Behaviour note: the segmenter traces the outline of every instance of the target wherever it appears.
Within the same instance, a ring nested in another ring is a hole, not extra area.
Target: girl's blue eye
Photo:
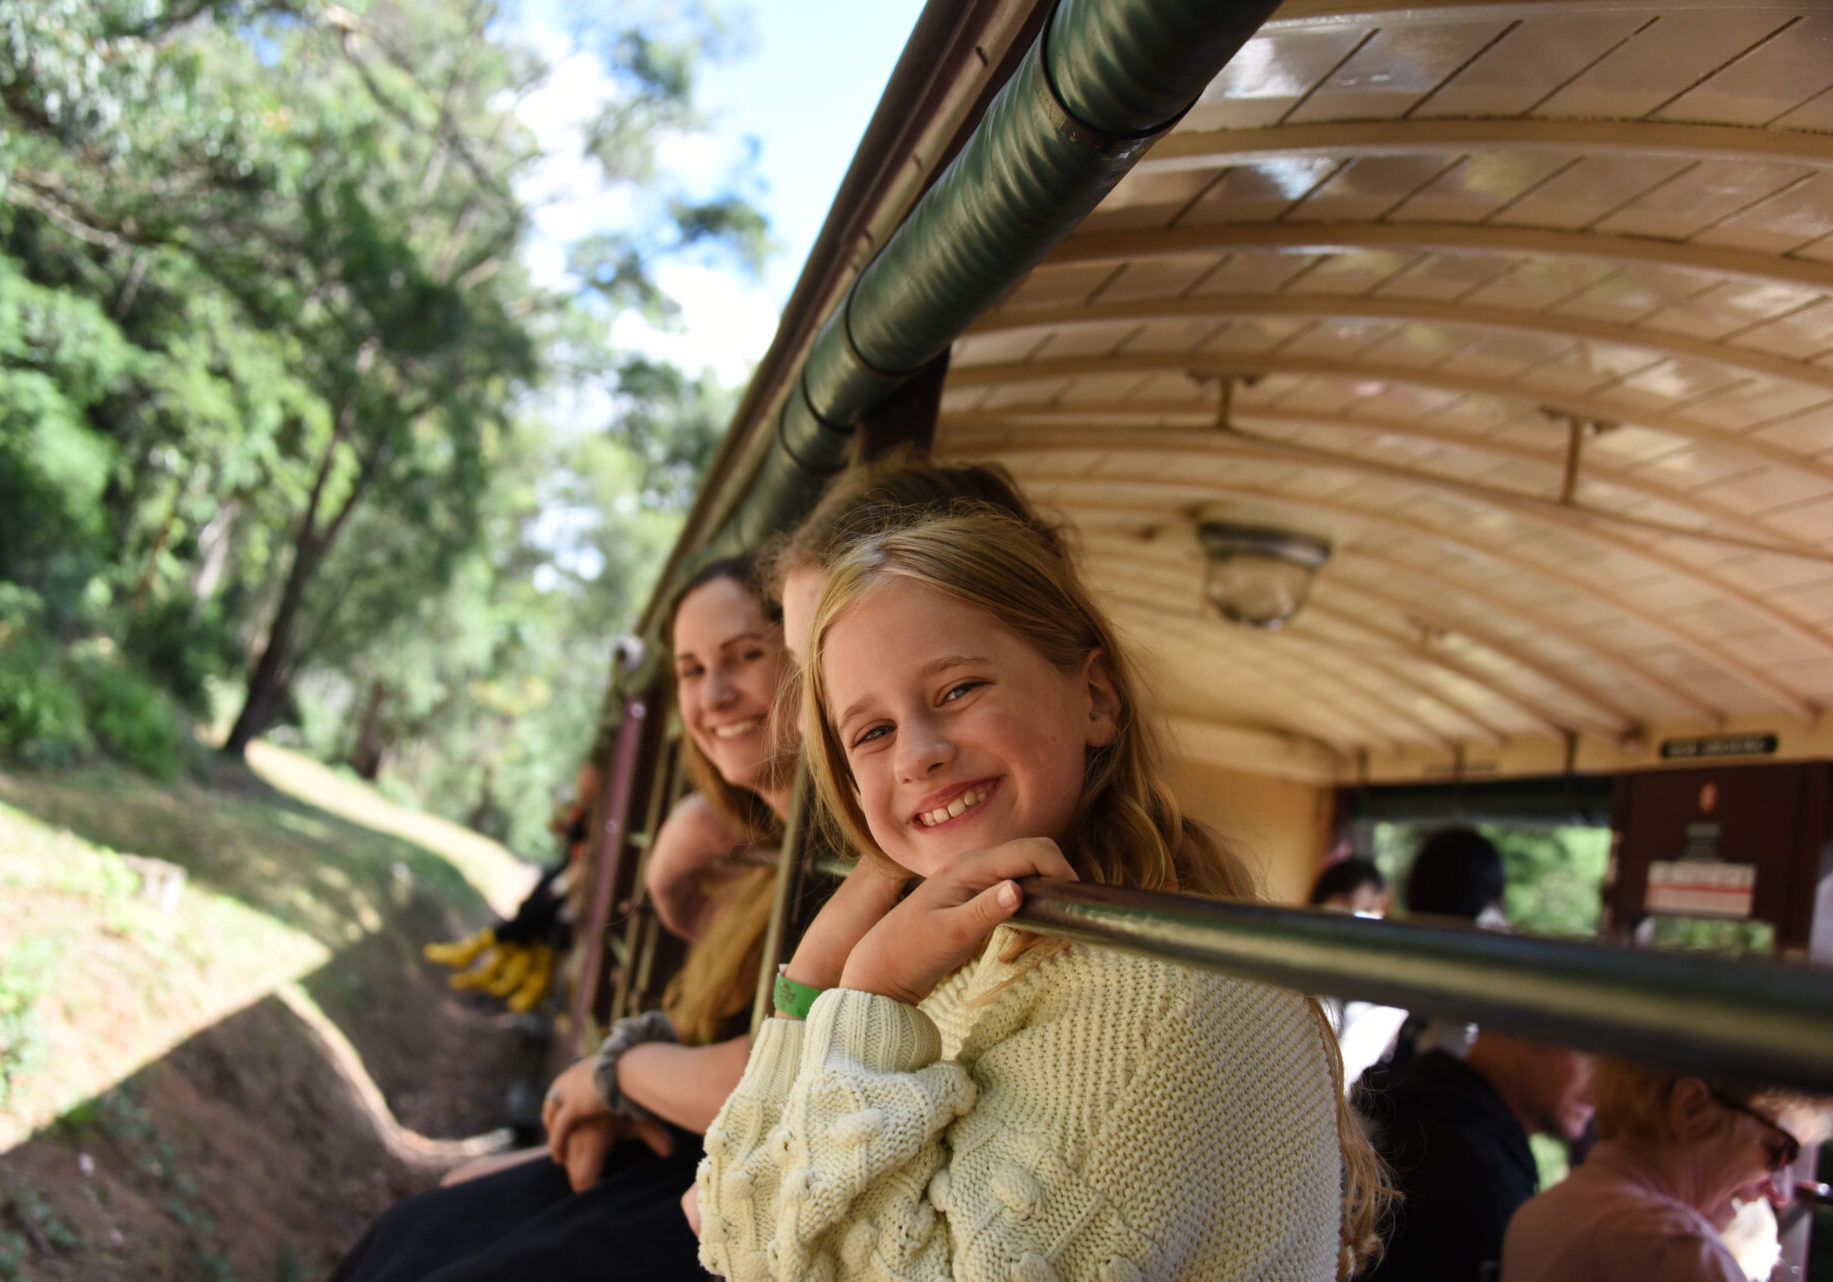
[[[889,733],[890,727],[882,725],[877,725],[868,728],[854,739],[852,746],[858,748]]]
[[[961,683],[947,691],[943,696],[942,703],[951,702],[961,697],[984,683],[977,681],[969,681]]]

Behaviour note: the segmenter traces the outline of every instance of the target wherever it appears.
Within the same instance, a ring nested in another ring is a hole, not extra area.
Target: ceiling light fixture
[[[1332,546],[1320,537],[1284,529],[1207,519],[1198,523],[1197,534],[1208,560],[1204,586],[1205,597],[1224,619],[1240,625],[1273,632],[1285,626],[1305,603],[1315,573],[1331,558]]]

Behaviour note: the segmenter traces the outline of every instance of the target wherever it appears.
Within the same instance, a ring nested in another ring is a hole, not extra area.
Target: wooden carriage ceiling
[[[1346,779],[1619,768],[1656,759],[1663,739],[1733,731],[1775,732],[1784,756],[1833,756],[1824,710],[1833,702],[1833,11],[1806,5],[1537,3],[1377,10],[1283,8],[1106,202],[953,351],[936,441],[938,458],[998,460],[1077,529],[1087,566],[1122,624],[1157,657],[1156,685],[1201,757],[1300,777]],[[1258,633],[1224,623],[1203,605],[1195,519],[1211,511],[1259,513],[1330,537],[1336,548],[1302,613],[1284,632]]]

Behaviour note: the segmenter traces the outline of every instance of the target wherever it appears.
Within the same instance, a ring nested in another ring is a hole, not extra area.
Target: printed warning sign
[[[1654,861],[1650,864],[1645,904],[1647,912],[1737,918],[1750,918],[1752,911],[1756,873],[1756,865],[1715,861],[1679,859]]]

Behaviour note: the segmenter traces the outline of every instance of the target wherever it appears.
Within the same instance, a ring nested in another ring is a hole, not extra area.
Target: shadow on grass
[[[304,979],[204,1028],[121,1082],[0,1156],[0,1278],[285,1280],[321,1277],[373,1216],[403,1196],[432,1185],[442,1170],[491,1146],[483,1141],[456,1142],[500,1126],[507,1083],[527,1072],[529,1045],[503,1015],[445,992],[436,975],[421,974],[387,997],[395,961],[379,939],[346,949]],[[319,1010],[360,991],[373,993],[347,1024],[368,1047],[361,1060]]]

